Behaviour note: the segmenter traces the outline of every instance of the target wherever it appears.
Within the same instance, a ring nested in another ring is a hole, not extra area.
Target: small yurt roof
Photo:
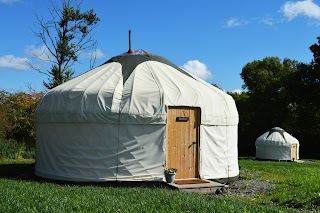
[[[283,129],[279,127],[275,127],[273,128],[256,139],[256,143],[255,141],[256,146],[286,146],[291,147],[292,144],[299,144],[299,141],[294,137],[288,133]]]

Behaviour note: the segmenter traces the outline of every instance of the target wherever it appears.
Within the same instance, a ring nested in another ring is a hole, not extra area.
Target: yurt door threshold
[[[192,179],[180,179],[176,180],[172,183],[167,183],[167,185],[174,189],[176,189],[180,191],[195,192],[209,194],[220,194],[224,192],[228,186],[224,184],[208,180],[194,178]]]

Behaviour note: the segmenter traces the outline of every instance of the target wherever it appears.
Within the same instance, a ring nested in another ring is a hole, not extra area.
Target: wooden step
[[[194,192],[209,194],[222,194],[228,186],[227,185],[212,181],[208,180],[200,179],[180,179],[176,180],[172,183],[165,183],[170,187],[168,188],[179,190],[179,191]]]

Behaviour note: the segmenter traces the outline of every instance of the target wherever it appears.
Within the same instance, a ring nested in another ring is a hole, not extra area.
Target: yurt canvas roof
[[[119,111],[120,113],[120,123],[166,123],[166,118],[165,106],[194,106],[201,107],[201,111],[202,115],[201,119],[203,124],[220,125],[236,125],[238,122],[238,114],[232,97],[202,80],[181,69],[163,57],[148,53],[147,51],[139,50],[132,55],[126,53],[112,58],[102,65],[71,80],[50,90],[41,100],[37,109],[37,121],[40,122],[95,122],[110,123],[118,122]]]
[[[233,177],[239,175],[238,164],[237,139],[238,113],[233,98],[219,89],[183,70],[164,58],[143,50],[139,50],[132,53],[125,53],[112,58],[100,66],[48,91],[40,100],[36,110],[36,123],[37,145],[35,174],[41,177],[53,179],[81,181],[138,180],[159,180],[163,178],[163,169],[166,164],[168,111],[169,107],[186,106],[200,109],[200,126],[199,175],[204,178],[211,179]]]
[[[286,146],[291,147],[292,144],[299,144],[299,141],[294,137],[281,128],[279,127],[275,127],[258,137],[256,141],[256,146]]]

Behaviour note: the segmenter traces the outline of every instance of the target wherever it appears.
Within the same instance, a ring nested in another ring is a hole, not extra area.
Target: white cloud
[[[293,1],[288,1],[282,6],[281,11],[288,20],[290,21],[296,17],[299,16],[306,16],[310,18],[319,19],[320,21],[320,7],[311,0],[302,0],[304,1],[291,2]]]
[[[44,45],[40,47],[37,47],[33,45],[30,45],[26,47],[24,51],[27,56],[30,57],[37,58],[43,61],[52,61],[53,57],[51,53],[49,52],[48,48]]]
[[[98,59],[102,58],[106,55],[99,49],[97,49],[93,52],[90,52],[81,54],[81,57],[84,58],[90,58],[92,57]]]
[[[19,1],[17,0],[0,0],[0,3],[5,4],[9,4],[14,3]]]
[[[1,57],[0,58],[0,68],[5,68],[19,70],[28,70],[30,69],[29,62],[28,58],[24,57],[25,58],[16,57],[12,55],[5,55]]]
[[[201,61],[195,60],[191,60],[187,62],[186,62],[181,68],[200,78],[204,80],[208,80],[212,77],[212,73],[210,72],[205,64],[200,62]]]
[[[240,94],[244,91],[240,89],[236,89],[231,92],[234,93]]]
[[[242,19],[236,18],[233,18],[229,19],[226,23],[226,27],[228,28],[237,27],[249,24],[249,21],[244,20]]]
[[[33,45],[30,45],[26,47],[24,51],[27,56],[30,57],[37,58],[44,61],[52,61],[54,60],[54,56],[53,56],[45,45],[38,47],[37,47]],[[82,53],[80,57],[83,58],[91,58],[91,56],[96,57],[96,59],[102,58],[106,55],[99,49],[96,49],[95,52],[92,52]]]
[[[275,21],[271,18],[262,18],[261,20],[260,18],[260,23],[262,23],[269,26],[273,26],[274,22]]]
[[[246,19],[233,18],[229,19],[226,23],[224,27],[229,28],[239,27],[242,26],[250,24],[262,24],[270,26],[273,26],[275,22],[274,18],[268,17],[263,18],[265,17],[260,18],[256,17],[257,18],[252,18],[245,20]]]

